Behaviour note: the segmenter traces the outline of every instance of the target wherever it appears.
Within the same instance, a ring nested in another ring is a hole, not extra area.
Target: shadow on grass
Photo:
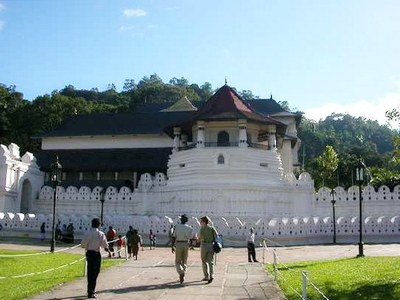
[[[334,263],[348,261],[358,259],[360,258],[344,258],[342,259],[331,260],[323,261],[311,261],[301,262],[297,264],[291,264],[287,266],[282,264],[278,264],[278,270],[283,271],[289,269],[294,269],[294,270],[298,269],[303,270],[310,267],[317,266],[319,267],[325,264],[325,265]]]
[[[19,245],[40,246],[46,246],[50,247],[50,239],[48,238],[44,240],[39,239],[41,238],[25,237],[19,237],[3,236],[1,237],[0,238],[0,244],[12,244]],[[64,243],[63,241],[57,240],[55,245],[60,245],[64,246],[69,247],[76,245],[80,240],[75,241],[75,243]]]
[[[359,286],[354,289],[350,291],[346,291],[334,289],[331,284],[326,283],[322,289],[327,297],[331,300],[351,300],[355,299],[360,300],[391,300],[400,299],[400,293],[399,289],[398,284],[394,283],[376,284],[371,284]],[[309,297],[310,300],[315,299],[322,299],[319,297]]]

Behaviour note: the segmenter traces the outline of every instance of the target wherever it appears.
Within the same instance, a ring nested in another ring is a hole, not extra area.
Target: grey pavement
[[[239,249],[225,248],[217,257],[214,280],[211,284],[200,280],[204,277],[202,271],[199,250],[191,250],[189,254],[188,268],[184,283],[180,285],[174,262],[174,256],[169,248],[157,248],[153,250],[140,251],[138,260],[130,259],[122,264],[100,272],[96,287],[98,299],[158,299],[167,300],[172,299],[176,300],[183,299],[212,299],[271,299],[275,300],[286,299],[283,294],[270,275],[264,271],[262,263],[247,263],[247,250],[243,248]],[[49,292],[45,292],[31,298],[36,300],[55,299],[86,299],[86,277],[72,282],[68,283],[56,288]]]
[[[272,263],[273,259],[272,248],[268,248],[264,253],[262,248],[257,248],[257,257],[260,263],[247,263],[247,248],[224,248],[217,258],[216,263],[215,280],[210,284],[200,281],[203,277],[200,258],[200,251],[196,249],[189,252],[188,271],[183,284],[179,283],[174,264],[174,257],[169,248],[157,248],[153,250],[146,249],[139,252],[139,257],[137,261],[131,259],[119,265],[101,272],[98,279],[97,294],[97,299],[176,299],[219,299],[223,300],[236,299],[273,299],[279,300],[286,299],[272,278],[271,274],[266,273],[261,262]],[[312,246],[296,246],[275,248],[278,255],[278,262],[287,262],[311,260],[334,259],[356,256],[358,252],[358,245],[314,245]],[[86,299],[86,278],[82,278],[72,282],[64,284],[48,292],[42,293],[31,298],[31,300],[66,299]],[[364,246],[364,255],[369,256],[396,256],[400,254],[400,244],[378,244]],[[39,243],[35,245],[18,245],[18,249],[33,249],[48,248],[47,243]],[[6,249],[15,248],[15,244],[0,240],[0,248]],[[74,249],[73,252],[83,254],[83,249]]]

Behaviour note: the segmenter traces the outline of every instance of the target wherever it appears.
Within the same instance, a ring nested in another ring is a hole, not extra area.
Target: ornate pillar
[[[205,141],[204,124],[199,124],[198,122],[197,127],[197,148],[203,148],[204,146]]]
[[[269,136],[268,141],[269,147],[267,147],[271,150],[276,150],[277,146],[276,137],[275,132],[269,132]]]
[[[181,128],[179,127],[174,127],[173,130],[174,135],[173,148],[173,152],[179,151],[180,142],[180,138]]]
[[[181,141],[182,147],[186,147],[187,146],[187,142],[188,136],[186,134],[182,134],[181,137]]]
[[[137,177],[137,172],[133,172],[133,190],[136,190],[137,188],[137,183],[138,181],[137,182],[138,175]]]
[[[247,138],[247,121],[245,120],[239,120],[239,147],[243,148],[248,147]]]

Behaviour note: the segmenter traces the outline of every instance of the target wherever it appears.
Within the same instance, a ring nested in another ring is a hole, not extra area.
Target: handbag
[[[213,251],[214,253],[218,253],[221,252],[222,248],[222,247],[221,243],[220,243],[216,241],[214,241],[213,244]]]
[[[216,237],[214,229],[213,227],[213,237],[214,235],[213,244],[213,251],[214,253],[218,253],[221,252],[223,246],[222,245],[222,241],[221,236],[217,235]]]

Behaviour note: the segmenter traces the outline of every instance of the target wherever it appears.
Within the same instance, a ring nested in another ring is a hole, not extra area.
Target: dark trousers
[[[98,252],[90,250],[86,252],[87,268],[87,291],[88,295],[93,295],[95,292],[97,278],[100,271],[101,263],[101,254]]]
[[[114,252],[114,243],[116,242],[111,242],[109,241],[108,243],[110,252]],[[113,240],[112,238],[111,240]]]
[[[256,262],[256,256],[255,247],[254,243],[249,242],[247,243],[248,255],[248,261],[251,262],[251,261]]]

